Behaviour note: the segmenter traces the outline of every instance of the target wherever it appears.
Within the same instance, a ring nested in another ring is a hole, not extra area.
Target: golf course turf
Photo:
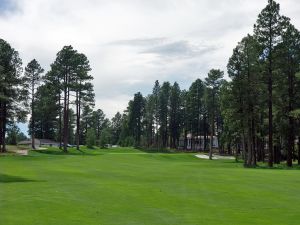
[[[197,158],[192,153],[147,153],[129,148],[122,148],[111,150],[84,150],[84,154],[72,149],[68,155],[63,154],[57,149],[53,148],[47,150],[33,151],[27,156],[0,156],[0,224],[7,225],[171,225],[229,224],[233,225],[252,224],[276,224],[280,225],[299,224],[300,218],[300,169],[244,169],[241,163],[236,163],[232,160],[215,160],[211,161]]]

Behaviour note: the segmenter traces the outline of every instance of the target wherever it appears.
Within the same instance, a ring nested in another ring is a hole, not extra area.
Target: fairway
[[[0,224],[7,225],[158,225],[238,224],[299,224],[300,213],[300,170],[265,169],[244,169],[241,163],[236,163],[232,160],[217,160],[211,161],[197,158],[192,154],[179,153],[173,154],[154,153],[150,154],[131,149],[120,149],[111,150],[97,150],[89,151],[85,150],[85,154],[73,151],[66,156],[55,150],[44,150],[40,152],[30,152],[29,156],[0,156]]]

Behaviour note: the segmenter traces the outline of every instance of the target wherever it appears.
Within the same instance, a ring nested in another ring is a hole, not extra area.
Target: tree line
[[[196,79],[188,90],[181,90],[176,82],[172,85],[168,82],[164,82],[161,86],[156,80],[152,94],[144,97],[139,93],[135,94],[133,100],[129,102],[127,110],[124,115],[124,121],[121,134],[121,141],[127,143],[129,139],[134,145],[161,148],[169,147],[174,148],[178,147],[180,137],[184,138],[184,149],[187,144],[187,134],[191,133],[193,137],[204,136],[204,151],[209,151],[211,159],[213,136],[217,136],[220,153],[242,154],[245,166],[256,166],[257,162],[268,160],[268,164],[271,168],[276,163],[286,160],[288,166],[292,166],[293,159],[300,163],[300,144],[299,140],[300,104],[299,97],[300,91],[300,33],[291,22],[289,18],[280,14],[280,5],[273,0],[269,0],[267,5],[259,14],[252,34],[248,34],[237,44],[228,62],[227,69],[230,80],[223,80],[223,71],[212,69],[205,80]]]
[[[293,159],[300,161],[299,140],[299,110],[300,106],[299,97],[299,93],[300,33],[293,25],[288,17],[280,14],[280,5],[273,0],[269,0],[267,5],[261,12],[254,27],[253,35],[247,35],[235,48],[228,64],[228,73],[231,79],[223,88],[224,89],[222,109],[225,127],[228,133],[224,141],[228,143],[241,142],[244,150],[245,165],[250,166],[255,166],[257,161],[264,161],[267,153],[268,159],[268,164],[271,168],[274,163],[279,163],[283,160],[286,160],[288,166],[292,166]],[[298,141],[298,154],[296,150],[296,141]],[[269,152],[263,151],[266,145]]]
[[[93,86],[91,82],[93,78],[89,73],[91,69],[87,58],[84,54],[80,53],[71,46],[65,46],[57,53],[55,61],[51,65],[49,71],[45,74],[43,69],[35,58],[27,64],[24,71],[22,66],[22,62],[17,51],[12,48],[5,40],[0,39],[0,129],[0,148],[2,152],[6,151],[6,142],[17,142],[11,137],[16,137],[20,130],[16,128],[16,122],[25,122],[29,113],[30,115],[29,132],[32,142],[32,148],[35,148],[35,138],[39,138],[55,140],[60,143],[60,148],[67,153],[67,148],[70,143],[76,144],[78,150],[80,144],[84,143],[89,129],[93,127],[98,131],[97,135],[100,135],[100,130],[109,123],[102,110],[93,111],[94,101],[94,93]]]
[[[115,144],[156,149],[174,148],[187,149],[188,139],[192,139],[190,149],[207,151],[212,159],[214,138],[218,140],[218,152],[224,154],[234,154],[243,158],[245,166],[256,166],[257,162],[267,160],[270,167],[285,160],[288,166],[292,166],[293,159],[300,163],[300,144],[299,140],[300,106],[299,96],[300,76],[300,33],[292,24],[289,18],[280,14],[280,6],[274,0],[268,0],[268,4],[259,14],[253,30],[253,34],[247,34],[234,48],[227,66],[228,79],[224,79],[224,72],[218,69],[211,69],[204,80],[196,79],[187,90],[181,90],[177,82],[173,83],[156,81],[151,94],[144,96],[139,92],[134,95],[127,108],[122,114],[118,112],[110,121],[100,109],[94,109],[93,77],[89,74],[91,69],[87,57],[70,46],[66,46],[58,53],[48,72],[42,76],[44,71],[36,60],[32,60],[25,68],[25,74],[22,70],[22,62],[17,52],[4,40],[0,39],[0,140],[1,150],[5,151],[5,136],[8,127],[13,125],[17,121],[25,121],[27,113],[31,114],[29,131],[32,138],[32,147],[35,147],[34,137],[57,140],[63,150],[67,151],[68,144],[75,144],[78,150],[81,144],[104,146],[108,144]]]

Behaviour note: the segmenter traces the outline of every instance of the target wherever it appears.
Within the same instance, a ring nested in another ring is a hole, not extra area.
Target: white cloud
[[[140,91],[145,94],[150,93],[155,80],[167,80],[171,82],[178,81],[182,88],[187,88],[193,80],[199,77],[203,79],[211,68],[219,68],[225,70],[227,62],[237,42],[241,40],[247,33],[251,33],[258,14],[268,1],[256,0],[249,1],[239,0],[140,0],[17,0],[6,1],[1,2],[10,2],[7,8],[4,4],[0,9],[0,29],[1,37],[11,43],[14,48],[18,50],[25,64],[33,58],[37,59],[47,71],[56,54],[65,45],[71,45],[79,51],[86,54],[91,63],[97,100],[96,105],[111,117],[118,111],[123,111],[126,107],[128,101],[135,92]],[[291,17],[293,23],[300,29],[300,2],[296,0],[280,0],[282,11],[285,15]]]

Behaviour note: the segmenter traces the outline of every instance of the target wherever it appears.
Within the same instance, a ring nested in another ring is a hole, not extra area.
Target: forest
[[[204,79],[196,79],[187,90],[182,90],[177,82],[172,84],[167,81],[155,81],[152,92],[145,96],[139,92],[135,94],[124,112],[117,112],[112,119],[107,118],[103,111],[95,107],[94,84],[89,61],[86,55],[79,52],[71,46],[65,46],[57,53],[55,61],[50,65],[50,70],[45,72],[37,60],[33,59],[24,68],[18,53],[6,40],[0,39],[0,150],[5,153],[7,143],[12,143],[25,138],[15,125],[19,122],[24,122],[29,118],[29,134],[32,140],[32,147],[35,148],[35,138],[55,140],[60,143],[61,151],[68,152],[68,144],[75,145],[78,151],[82,145],[105,147],[109,144],[159,150],[171,148],[187,152],[187,136],[192,135],[194,146],[188,151],[199,151],[208,152],[211,159],[213,153],[235,155],[236,159],[242,159],[245,167],[254,167],[259,162],[267,162],[269,167],[284,162],[291,168],[294,161],[300,161],[300,33],[288,17],[280,14],[280,5],[272,0],[268,0],[268,3],[258,16],[252,32],[248,34],[237,44],[228,60],[227,71],[223,71],[217,68],[209,70]],[[218,139],[218,148],[213,148],[213,137]],[[198,149],[195,144],[203,141],[203,148]]]

